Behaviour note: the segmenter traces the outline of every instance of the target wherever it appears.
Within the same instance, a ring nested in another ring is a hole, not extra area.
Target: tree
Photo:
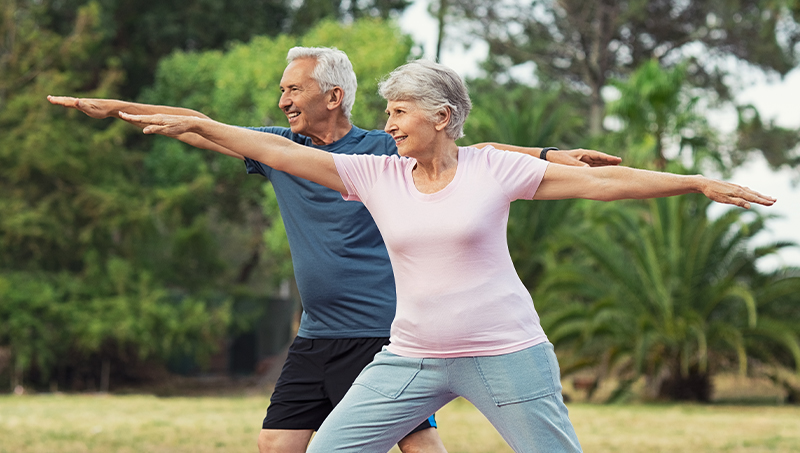
[[[190,296],[169,290],[142,266],[144,252],[160,235],[151,215],[158,197],[141,183],[143,154],[135,152],[119,153],[125,135],[123,123],[91,122],[73,112],[54,110],[44,98],[54,91],[101,97],[115,97],[123,74],[114,62],[95,58],[94,51],[105,44],[99,25],[100,10],[95,3],[82,8],[67,39],[40,26],[36,4],[2,2],[0,26],[2,64],[0,68],[0,127],[4,134],[0,146],[0,322],[0,345],[11,346],[15,370],[12,382],[27,378],[46,384],[56,368],[68,366],[68,357],[78,357],[77,364],[94,355],[107,363],[162,358],[175,351],[190,349],[199,356],[207,355],[224,333],[228,314],[227,304],[196,292]]]
[[[731,166],[722,161],[723,147],[718,136],[700,109],[700,97],[687,82],[686,65],[679,65],[669,69],[662,68],[656,60],[648,60],[625,80],[612,80],[610,85],[618,90],[619,98],[607,104],[609,117],[619,120],[621,124],[618,132],[605,135],[606,144],[625,151],[625,159],[629,166],[648,167],[654,163],[655,169],[664,170],[668,164],[667,150],[673,152],[677,148],[676,158],[684,156],[691,158],[695,167],[701,168],[710,161],[716,164],[717,169],[723,172]],[[637,155],[637,149],[645,152]],[[740,163],[736,160],[732,165]]]
[[[276,36],[282,33],[305,34],[321,20],[350,20],[366,17],[386,18],[403,10],[410,3],[405,0],[366,0],[345,2],[337,1],[304,0],[299,2],[279,0],[140,0],[135,2],[116,0],[44,0],[39,3],[43,27],[62,35],[67,35],[80,7],[93,3],[101,6],[100,29],[109,44],[96,52],[97,56],[117,58],[127,76],[120,93],[127,99],[135,99],[142,89],[153,83],[155,71],[160,60],[176,50],[189,51],[223,50],[233,42],[247,42],[257,36]]]
[[[538,78],[545,80],[558,80],[590,97],[590,132],[596,136],[603,130],[604,102],[602,91],[612,77],[624,78],[647,60],[655,59],[662,65],[669,66],[690,59],[689,78],[694,84],[714,90],[720,101],[731,100],[731,88],[726,80],[726,69],[715,63],[726,57],[733,57],[768,72],[784,75],[796,66],[800,57],[797,45],[800,40],[800,13],[795,2],[750,0],[679,1],[675,0],[588,1],[584,0],[536,0],[524,5],[514,1],[459,0],[449,7],[455,17],[465,18],[475,25],[472,30],[475,35],[487,41],[490,47],[489,66],[498,69],[530,61],[535,62]],[[693,58],[692,50],[700,47],[713,57]]]
[[[751,245],[752,238],[764,228],[766,216],[734,209],[713,220],[705,214],[710,201],[699,195],[650,200],[646,211],[614,206],[601,210],[602,223],[572,238],[588,259],[549,268],[544,285],[537,292],[543,301],[543,323],[555,345],[572,349],[575,353],[571,367],[595,366],[602,378],[613,371],[621,380],[620,392],[641,376],[645,376],[648,397],[709,401],[711,391],[710,375],[730,362],[737,363],[740,373],[746,373],[750,356],[786,364],[797,359],[798,341],[796,335],[797,311],[780,313],[767,307],[771,304],[786,305],[770,288],[776,285],[796,287],[796,280],[762,276],[757,269],[758,260],[790,244],[778,243],[757,247]]]

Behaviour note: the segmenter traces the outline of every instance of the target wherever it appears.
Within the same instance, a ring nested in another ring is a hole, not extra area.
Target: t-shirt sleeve
[[[244,160],[246,168],[247,174],[259,174],[269,179],[270,179],[272,168],[260,162],[247,157],[245,157]],[[244,127],[255,131],[280,135],[290,139],[293,139],[290,129],[278,127]]]
[[[548,165],[546,161],[521,153],[498,150],[490,146],[483,148],[486,154],[489,170],[510,200],[525,199],[532,199],[541,183]]]
[[[349,201],[364,201],[368,198],[370,190],[379,176],[386,167],[390,157],[386,156],[364,155],[333,154],[334,162],[338,172],[348,192],[343,198]]]

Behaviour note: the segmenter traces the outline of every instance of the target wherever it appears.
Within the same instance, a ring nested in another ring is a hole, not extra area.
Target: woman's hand
[[[750,209],[751,203],[755,203],[766,206],[770,206],[775,203],[776,198],[764,195],[749,188],[732,183],[707,178],[703,177],[703,181],[701,184],[701,192],[714,202],[730,204],[742,207],[746,209]]]
[[[119,112],[120,118],[143,127],[144,134],[158,134],[173,137],[177,137],[183,134],[191,132],[197,132],[196,129],[199,121],[209,121],[200,118],[188,116],[160,114],[150,115],[134,115],[123,112]]]

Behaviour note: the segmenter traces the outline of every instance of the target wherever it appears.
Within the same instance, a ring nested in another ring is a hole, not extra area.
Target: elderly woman
[[[476,405],[516,452],[542,452],[581,451],[562,399],[558,361],[542,329],[529,292],[516,275],[507,247],[506,228],[510,202],[518,199],[535,200],[582,198],[598,200],[639,199],[701,192],[713,200],[749,208],[751,202],[770,206],[775,200],[743,187],[698,176],[686,176],[616,167],[571,167],[555,165],[522,154],[456,146],[455,140],[463,135],[462,128],[471,107],[466,87],[454,71],[432,62],[416,61],[396,69],[380,86],[381,95],[388,100],[386,130],[395,139],[400,156],[344,155],[308,148],[285,139],[193,117],[153,116],[124,116],[129,120],[148,125],[143,132],[174,136],[193,131],[225,147],[278,169],[340,191],[346,199],[363,202],[373,215],[387,246],[397,282],[397,310],[389,344],[365,369],[313,439],[309,452],[356,451],[386,452],[418,423],[459,395]]]

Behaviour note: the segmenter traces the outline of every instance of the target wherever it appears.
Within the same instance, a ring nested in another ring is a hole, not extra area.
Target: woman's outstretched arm
[[[80,98],[65,96],[51,96],[46,97],[51,104],[78,110],[93,118],[100,119],[112,117],[121,118],[118,113],[123,112],[134,115],[147,115],[164,114],[209,118],[202,113],[194,110],[183,108],[130,102],[112,99]],[[207,140],[196,134],[187,133],[173,138],[198,148],[214,151],[243,160],[243,156]],[[129,120],[129,123],[141,128],[146,126]]]
[[[544,200],[579,198],[606,201],[625,199],[642,199],[664,197],[692,193],[702,193],[710,199],[716,202],[736,205],[749,209],[752,202],[770,207],[775,202],[775,198],[763,195],[751,189],[735,184],[708,178],[701,175],[684,175],[635,169],[627,167],[571,167],[560,165],[549,165],[540,186],[533,199]]]
[[[191,116],[167,115],[162,114],[152,115],[131,115],[124,112],[118,113],[122,119],[145,125],[143,132],[147,134],[159,134],[171,137],[175,137],[188,133],[195,133],[210,141],[244,156],[261,162],[273,168],[322,185],[342,193],[347,192],[336,168],[331,154],[321,150],[301,145],[279,135],[263,133],[239,127],[227,125],[210,119]]]

